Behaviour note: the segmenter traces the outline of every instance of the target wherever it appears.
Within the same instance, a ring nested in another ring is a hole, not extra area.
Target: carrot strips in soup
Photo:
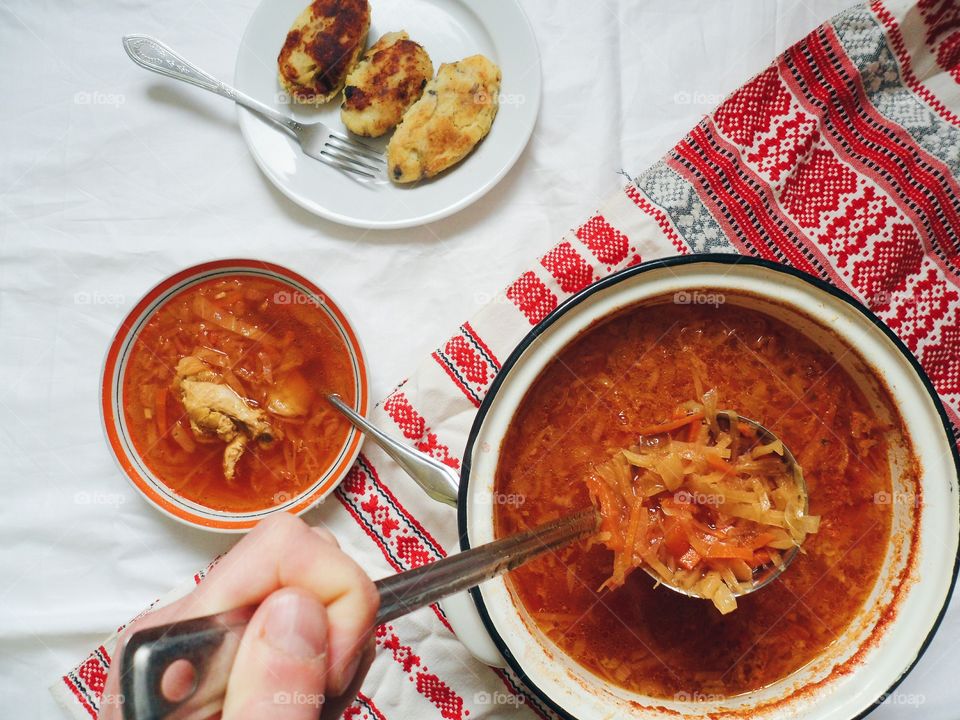
[[[750,588],[756,573],[783,564],[785,553],[801,546],[808,533],[818,532],[819,517],[807,515],[800,480],[786,463],[779,461],[784,449],[778,441],[758,445],[754,433],[741,438],[741,422],[731,422],[727,431],[720,430],[714,392],[705,393],[705,404],[685,403],[686,411],[671,420],[641,428],[638,445],[621,450],[587,477],[591,497],[600,510],[602,542],[614,553],[614,570],[602,588],[618,588],[633,569],[644,565],[666,583],[711,600],[723,615],[737,608],[735,595]]]

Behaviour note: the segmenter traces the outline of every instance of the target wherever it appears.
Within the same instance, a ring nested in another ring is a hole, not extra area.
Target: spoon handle
[[[123,649],[120,663],[124,720],[159,720],[163,718],[194,720],[208,717],[221,709],[229,673],[244,630],[256,608],[249,606],[218,614],[145,629],[132,634]],[[544,552],[556,549],[595,532],[598,519],[595,510],[591,508],[541,525],[531,530],[491,542],[376,582],[381,600],[374,624],[379,625],[501,574]],[[160,690],[162,677],[171,664],[184,659],[193,666],[196,678],[193,691],[185,698],[175,702],[165,698]]]
[[[365,433],[366,437],[372,440],[390,457],[433,499],[457,508],[459,481],[459,477],[454,470],[440,462],[393,439],[380,430],[342,401],[338,394],[327,395],[328,401],[356,427]]]

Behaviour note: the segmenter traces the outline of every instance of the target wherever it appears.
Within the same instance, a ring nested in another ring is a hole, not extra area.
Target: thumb
[[[222,717],[226,720],[260,720],[266,717],[279,720],[315,720],[323,708],[327,659],[328,622],[325,606],[309,592],[295,588],[285,588],[272,593],[261,603],[244,632],[229,679]]]

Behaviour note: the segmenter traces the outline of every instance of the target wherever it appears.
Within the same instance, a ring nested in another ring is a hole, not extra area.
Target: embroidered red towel
[[[503,360],[529,329],[568,296],[609,273],[663,255],[707,251],[738,252],[787,263],[847,290],[871,307],[921,360],[956,423],[960,406],[960,280],[957,258],[960,248],[960,58],[955,5],[927,0],[917,3],[879,2],[850,9],[811,33],[725,101],[654,165],[568,234],[423,362],[416,372],[373,412],[374,423],[456,469],[475,412]],[[482,666],[453,638],[440,609],[413,614],[377,630],[379,652],[362,694],[348,711],[347,718],[434,718],[479,720],[502,712],[547,717],[548,711],[512,674]],[[389,460],[369,445],[334,497],[343,512],[329,513],[331,526],[373,572],[400,571],[431,561],[457,549],[453,511],[430,500]],[[52,690],[75,717],[96,717],[113,647],[111,638],[62,679]]]

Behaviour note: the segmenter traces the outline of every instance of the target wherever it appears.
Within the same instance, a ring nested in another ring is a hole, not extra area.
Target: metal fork
[[[282,114],[220,81],[186,60],[160,41],[145,35],[128,35],[123,37],[123,46],[129,57],[138,65],[153,72],[194,85],[222,96],[271,120],[295,137],[306,155],[344,172],[363,183],[378,184],[389,182],[386,172],[386,161],[382,153],[333,130],[321,122],[303,123]]]

